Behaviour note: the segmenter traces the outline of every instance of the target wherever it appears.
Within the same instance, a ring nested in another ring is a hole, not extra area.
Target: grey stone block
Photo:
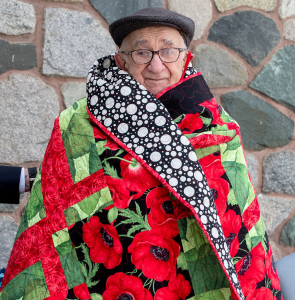
[[[245,68],[241,62],[233,56],[224,50],[217,47],[211,45],[201,44],[196,48],[194,52],[195,56],[193,63],[195,68],[199,71],[201,71],[207,83],[211,88],[222,87],[230,87],[234,86],[241,85],[247,80],[248,74]]]
[[[295,202],[291,200],[282,199],[282,198],[263,196],[259,196],[258,199],[262,216],[265,224],[266,232],[270,235],[273,233],[276,228],[282,221],[286,219],[291,211],[295,206]]]
[[[287,246],[295,247],[295,217],[292,218],[292,219],[288,221],[288,222],[284,227],[282,231],[282,233],[280,237],[280,244]]]
[[[4,163],[16,165],[26,162],[33,161],[39,161],[43,158],[48,141],[54,124],[54,119],[59,115],[59,106],[58,97],[54,89],[46,84],[38,78],[30,75],[24,75],[18,74],[11,77],[7,80],[0,82],[0,99],[1,107],[0,114],[1,126],[6,129],[1,133],[0,154],[0,163]]]
[[[252,11],[239,11],[231,15],[222,17],[213,24],[209,31],[208,40],[220,43],[232,49],[242,56],[245,59],[253,66],[258,66],[261,62],[273,49],[279,42],[281,38],[280,32],[275,22],[271,19],[259,13]]]
[[[265,157],[263,164],[263,183],[262,190],[267,193],[271,192],[282,193],[293,195],[295,195],[295,151],[289,150],[284,150],[286,151],[276,152],[271,154]]]
[[[12,69],[23,70],[27,70],[33,68],[37,66],[37,62],[36,45],[31,43],[15,44],[11,44],[3,40],[0,40],[0,74],[4,73]]]
[[[221,98],[224,108],[239,124],[241,128],[241,134],[244,146],[249,149],[256,150],[261,150],[267,147],[280,147],[288,144],[292,140],[294,127],[294,122],[271,105],[259,98],[245,91],[239,90],[222,95]]]
[[[43,74],[48,75],[57,75],[75,77],[86,77],[94,61],[98,58],[115,52],[115,45],[109,33],[102,27],[100,23],[87,13],[57,8],[46,8],[44,19],[45,37],[43,63]]]
[[[83,98],[86,97],[86,83],[79,83],[73,82],[69,82],[62,85],[61,90],[62,94],[63,94],[66,106],[67,107],[71,106],[74,102]]]
[[[223,12],[240,6],[249,6],[254,8],[263,10],[268,11],[273,11],[276,5],[277,0],[258,0],[260,1],[254,0],[214,0],[217,7],[219,11]]]
[[[255,156],[250,154],[246,154],[247,166],[248,164],[248,169],[250,176],[251,179],[254,187],[256,187],[258,184],[258,162]]]
[[[281,0],[280,2],[279,13],[281,18],[286,18],[290,16],[295,15],[295,1],[293,0]]]
[[[27,4],[23,2],[19,1],[11,0],[0,0],[0,33],[8,35],[17,35],[29,33],[33,33],[35,29],[35,25],[36,21],[35,12],[33,5]]]
[[[1,252],[0,259],[0,269],[2,268],[6,268],[13,246],[18,227],[18,223],[17,225],[13,218],[9,217],[0,217],[0,254]]]
[[[294,85],[295,77],[295,45],[288,45],[283,48],[279,50],[275,53],[271,59],[264,67],[254,80],[250,83],[250,87],[263,93],[274,99],[274,100],[290,109],[295,112],[295,83]]]
[[[130,0],[126,1],[110,0],[90,0],[90,2],[95,9],[104,17],[109,24],[120,18],[124,17],[133,13],[138,10],[150,7],[164,7],[164,0]]]
[[[185,0],[187,1],[179,0],[168,0],[168,8],[173,11],[191,18],[195,23],[195,30],[194,39],[200,39],[212,18],[212,5],[210,0]]]
[[[295,19],[290,19],[284,23],[283,27],[284,31],[284,35],[285,39],[286,39],[290,40],[295,41]]]
[[[24,200],[26,198],[27,194],[28,193],[25,193],[20,195],[20,204],[12,204],[0,203],[0,211],[9,211],[11,212],[17,209]],[[9,202],[8,199],[7,202]]]

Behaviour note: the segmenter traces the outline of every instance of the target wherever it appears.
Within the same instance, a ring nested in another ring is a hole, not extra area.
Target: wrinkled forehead
[[[183,38],[181,34],[176,29],[168,27],[158,27],[148,27],[134,31],[127,36],[123,41],[121,48],[125,48],[129,50],[133,49],[148,48],[146,49],[157,47],[155,48],[162,47],[184,47],[185,43]]]

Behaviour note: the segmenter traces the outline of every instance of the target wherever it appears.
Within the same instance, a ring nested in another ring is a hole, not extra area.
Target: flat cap
[[[124,38],[132,32],[136,30],[148,27],[157,26],[164,26],[171,27],[179,31],[183,37],[187,46],[189,46],[192,39],[194,35],[195,27],[194,21],[187,17],[172,11],[168,10],[164,8],[157,7],[148,8],[142,9],[128,16],[119,19],[110,24],[109,29],[111,35],[116,44],[120,47]]]

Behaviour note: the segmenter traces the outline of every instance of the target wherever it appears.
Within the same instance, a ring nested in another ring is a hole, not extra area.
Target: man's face
[[[119,67],[127,72],[150,91],[155,96],[165,89],[175,84],[179,81],[184,70],[187,55],[187,51],[181,52],[178,61],[171,63],[162,62],[157,54],[155,54],[151,62],[147,64],[135,64],[130,55],[119,53],[115,55],[115,59]],[[168,48],[172,47],[181,48],[186,48],[183,38],[177,30],[169,27],[147,27],[133,32],[125,38],[120,49],[122,51],[129,51],[141,49],[145,49],[157,51],[163,48]]]

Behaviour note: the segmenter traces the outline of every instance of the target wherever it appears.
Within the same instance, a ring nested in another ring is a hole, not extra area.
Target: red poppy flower
[[[151,293],[147,289],[143,288],[143,284],[141,280],[137,277],[131,275],[127,275],[121,272],[111,275],[107,280],[106,285],[106,289],[102,296],[104,300],[153,300]]]
[[[197,130],[201,129],[203,126],[203,122],[201,118],[199,116],[201,115],[197,113],[195,114],[187,114],[178,125],[178,127],[182,130],[183,134],[190,134]]]
[[[147,196],[147,208],[151,207],[151,211],[148,215],[148,221],[150,225],[153,229],[157,229],[157,233],[162,236],[166,238],[172,238],[179,234],[177,220],[192,215],[192,212],[185,206],[178,201],[171,201],[171,197],[168,190],[165,188],[159,187],[152,190]]]
[[[277,300],[277,298],[275,297],[270,289],[263,287],[259,288],[261,289],[255,289],[248,294],[247,299],[248,300]]]
[[[160,184],[160,182],[149,172],[135,159],[129,154],[128,154],[124,156],[124,160],[120,161],[121,170],[121,174],[126,184],[127,188],[131,191],[136,192],[132,199],[137,199],[148,189],[150,189]],[[125,160],[132,161],[132,163],[126,162]]]
[[[179,244],[172,239],[167,239],[159,236],[155,230],[151,230],[138,233],[133,240],[131,244],[128,248],[128,252],[131,253],[131,260],[134,265],[138,269],[142,270],[144,275],[149,278],[154,279],[158,281],[169,280],[174,279],[176,275],[176,262],[180,252],[180,248]]]
[[[108,209],[115,207],[123,209],[128,207],[130,202],[133,198],[134,197],[130,195],[130,191],[127,188],[126,184],[123,179],[113,178],[109,176],[105,176],[107,183],[107,184],[112,195],[113,204],[112,206],[108,206]]]
[[[237,253],[239,249],[239,245],[238,234],[242,224],[241,217],[234,212],[233,210],[229,210],[220,218],[227,246],[230,252],[231,257],[234,257]]]
[[[217,210],[220,216],[225,213],[227,206],[227,199],[230,188],[230,186],[228,182],[222,178],[209,178],[207,177],[208,184],[210,189],[211,189],[212,196]]]
[[[95,126],[93,126],[94,138],[96,139],[107,140],[107,143],[103,146],[105,147],[109,147],[111,151],[112,150],[115,150],[120,149],[120,148],[117,143],[116,143],[108,136],[99,128]]]
[[[83,225],[83,239],[87,245],[90,249],[90,257],[93,262],[98,263],[103,263],[107,269],[111,269],[117,266],[121,263],[123,249],[121,244],[119,240],[119,236],[117,232],[115,227],[111,225],[102,224],[97,216],[94,216],[90,218],[89,222]]]
[[[191,287],[189,281],[185,280],[184,276],[182,274],[178,274],[175,279],[172,280],[168,283],[168,287],[161,288],[156,292],[155,296],[155,300],[168,300],[166,299],[173,300],[178,300],[180,299],[185,300],[191,291]]]
[[[246,297],[250,291],[256,289],[256,284],[264,279],[265,275],[265,267],[264,263],[265,255],[265,250],[260,242],[256,247],[251,250],[248,254],[235,265],[236,269],[243,293]]]
[[[246,228],[250,231],[260,218],[260,210],[257,198],[255,196],[255,198],[243,214],[243,221]]]
[[[280,283],[279,279],[275,265],[271,248],[269,248],[269,250],[266,256],[265,264],[266,266],[266,271],[267,277],[271,280],[271,284],[274,289],[279,290],[280,288]]]
[[[84,284],[81,284],[73,288],[74,295],[79,299],[86,300],[91,299],[91,297],[88,289],[86,283],[82,283]]]
[[[222,176],[225,172],[224,167],[223,167],[221,162],[221,158],[220,154],[210,154],[200,159],[199,161],[205,174],[206,178],[218,178]]]
[[[214,98],[213,97],[210,101],[206,101],[200,104],[200,105],[205,107],[209,109],[211,112],[213,116],[213,119],[212,124],[217,124],[222,126],[224,123],[220,116],[222,112],[222,108],[218,105],[217,104]]]

